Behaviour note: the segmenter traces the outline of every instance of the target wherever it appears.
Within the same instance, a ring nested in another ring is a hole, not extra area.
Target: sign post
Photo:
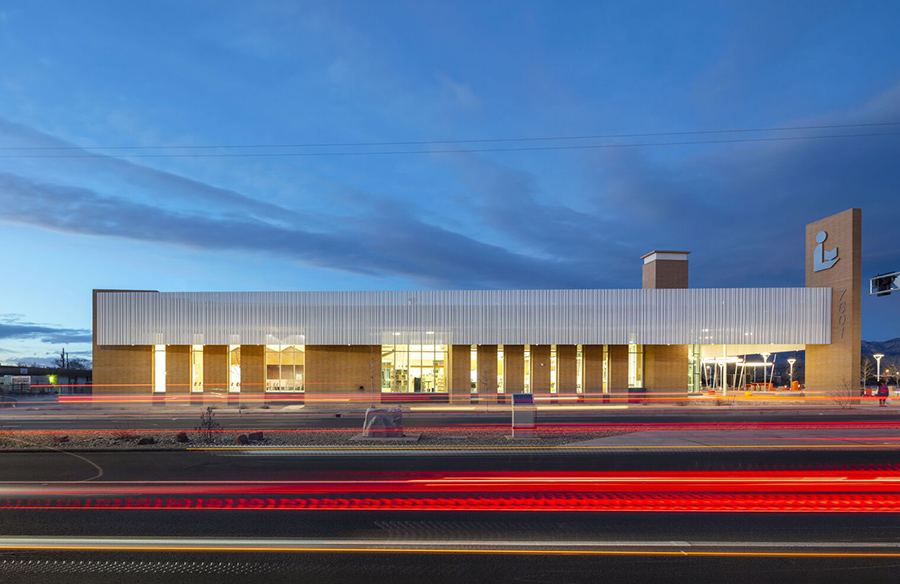
[[[853,208],[807,225],[806,230],[806,286],[811,287],[826,287],[831,289],[831,344],[806,346],[806,387],[808,392],[815,395],[831,395],[858,399],[860,386],[859,379],[861,352],[860,306],[861,298],[861,209]]]

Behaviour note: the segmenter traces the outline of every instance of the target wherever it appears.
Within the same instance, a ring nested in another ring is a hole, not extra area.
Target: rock
[[[55,436],[53,440],[57,443],[61,443],[68,442],[70,438],[66,435],[61,435],[63,436]]]
[[[249,441],[254,442],[260,442],[264,440],[264,433],[262,432],[253,432],[248,435],[248,437]]]
[[[137,441],[137,445],[150,445],[155,444],[155,439],[152,437],[142,437]]]
[[[176,442],[182,443],[186,443],[189,442],[189,438],[186,432],[182,431],[176,434],[175,438]]]
[[[250,441],[247,435],[243,434],[240,434],[234,438],[234,444],[245,445],[245,444],[249,444]]]
[[[402,426],[402,412],[400,408],[368,408],[365,414],[365,418],[363,430],[363,436],[368,438],[404,437]]]

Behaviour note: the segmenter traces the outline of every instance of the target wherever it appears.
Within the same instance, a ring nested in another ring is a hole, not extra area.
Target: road
[[[315,457],[296,452],[273,456],[237,456],[208,452],[127,452],[0,454],[0,550],[0,582],[160,582],[246,582],[249,576],[263,582],[393,582],[400,580],[438,582],[692,582],[707,581],[752,582],[789,580],[793,582],[894,581],[900,560],[900,523],[897,512],[835,512],[831,502],[848,495],[858,503],[882,502],[896,495],[900,454],[892,452],[796,452],[612,455],[566,453],[553,456],[497,455],[393,457],[389,455]],[[732,493],[789,494],[783,506],[809,495],[829,493],[820,512],[673,511],[512,511],[486,507],[462,510],[351,508],[354,496],[383,501],[393,498],[428,497],[433,501],[476,496],[490,499],[503,490],[515,491],[519,501],[536,494],[551,502],[581,492],[624,492],[631,500],[666,501],[680,492],[703,497]],[[290,500],[302,497],[337,501],[340,511],[273,507],[172,509],[154,505],[156,500],[207,501],[213,499]],[[24,508],[40,501],[45,508]]]
[[[836,410],[724,410],[675,412],[654,410],[588,410],[581,412],[547,410],[538,412],[537,421],[542,424],[674,424],[719,422],[744,423],[765,421],[800,422],[900,421],[900,413],[863,409],[846,411]],[[200,411],[175,409],[160,411],[149,409],[134,411],[47,410],[37,411],[0,410],[0,427],[4,430],[116,430],[126,428],[132,430],[186,430],[196,428]],[[360,412],[328,412],[308,410],[242,413],[233,409],[216,410],[216,419],[224,429],[259,430],[288,429],[361,429],[364,414]],[[510,422],[510,414],[506,412],[449,412],[443,413],[403,413],[404,425],[411,427],[439,427],[479,425],[495,425],[506,428]]]

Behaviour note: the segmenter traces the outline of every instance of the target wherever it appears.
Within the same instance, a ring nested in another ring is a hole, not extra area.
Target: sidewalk
[[[264,404],[260,402],[236,404],[221,400],[192,403],[185,401],[157,404],[144,402],[88,403],[70,403],[42,400],[36,402],[19,400],[14,407],[0,408],[0,418],[43,415],[53,417],[110,414],[153,416],[199,414],[211,406],[217,414],[234,415],[272,415],[294,413],[329,415],[337,413],[362,415],[371,404],[308,404],[286,403]],[[688,405],[623,403],[619,404],[538,404],[536,410],[538,416],[573,415],[613,418],[618,414],[651,418],[662,416],[715,417],[726,419],[733,415],[790,416],[802,415],[807,416],[828,415],[851,416],[864,412],[868,415],[892,416],[900,412],[900,399],[886,407],[878,407],[876,399],[845,409],[834,404],[816,403],[792,403],[770,404],[746,403],[734,405],[716,405],[712,403],[692,403]],[[438,404],[375,404],[375,407],[400,407],[406,414],[489,415],[510,415],[511,405],[491,403],[474,405]]]
[[[569,447],[588,447],[623,451],[670,450],[717,450],[772,449],[809,450],[832,449],[900,449],[900,425],[881,428],[831,428],[726,430],[700,430],[696,429],[684,430],[642,431],[572,443]]]

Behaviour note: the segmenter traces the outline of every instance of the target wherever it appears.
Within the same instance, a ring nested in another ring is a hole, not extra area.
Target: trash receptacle
[[[534,396],[531,394],[512,394],[512,439],[523,439],[534,438],[535,432],[535,413]]]
[[[628,389],[629,399],[628,398],[629,403],[640,403],[646,401],[646,388],[642,387],[633,387]]]

